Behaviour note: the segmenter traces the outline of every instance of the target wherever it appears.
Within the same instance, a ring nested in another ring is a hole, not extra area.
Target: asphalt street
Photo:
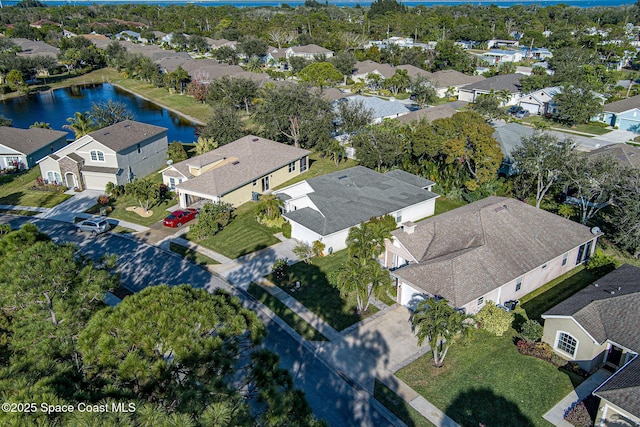
[[[57,242],[70,242],[76,244],[81,252],[95,259],[107,254],[117,254],[117,262],[122,285],[134,292],[149,286],[160,284],[178,285],[187,284],[209,290],[221,288],[241,297],[263,320],[269,333],[264,346],[280,355],[281,367],[288,370],[292,375],[296,387],[304,391],[307,399],[317,417],[326,420],[331,426],[384,426],[398,423],[388,418],[385,410],[371,398],[370,394],[361,390],[338,374],[315,355],[312,346],[301,344],[268,315],[249,297],[230,286],[227,282],[180,257],[131,238],[112,234],[101,235],[94,238],[87,233],[76,233],[72,224],[55,221],[7,215],[0,215],[0,223],[10,223],[14,229],[28,221],[34,222],[39,228]]]

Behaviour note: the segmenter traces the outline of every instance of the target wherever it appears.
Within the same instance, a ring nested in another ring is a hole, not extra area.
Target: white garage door
[[[117,179],[115,175],[111,174],[103,174],[91,173],[83,172],[84,179],[87,190],[88,189],[104,191],[107,183],[110,182],[117,183]]]

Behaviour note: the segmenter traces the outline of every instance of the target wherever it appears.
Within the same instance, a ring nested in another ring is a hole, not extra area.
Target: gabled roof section
[[[354,67],[356,70],[353,74],[359,75],[361,74],[365,74],[367,75],[375,71],[382,75],[384,78],[388,78],[394,75],[395,71],[394,67],[389,64],[378,63],[374,61],[368,60],[356,62]]]
[[[130,120],[126,120],[88,134],[91,138],[116,152],[119,152],[155,136],[159,136],[166,132],[167,128],[147,124]]]
[[[374,97],[358,95],[343,98],[343,102],[355,103],[360,102],[362,103],[364,108],[372,111],[372,117],[375,119],[401,115],[409,113],[409,109],[403,104],[397,101],[389,101]]]
[[[221,196],[230,192],[241,186],[260,178],[293,162],[308,155],[310,151],[298,148],[252,135],[247,135],[237,140],[204,154],[178,163],[172,166],[185,176],[191,178],[176,187],[180,189],[189,190],[210,195]],[[220,165],[204,172],[195,177],[189,173],[189,166],[203,167],[220,161]]]
[[[315,44],[307,44],[309,45],[297,46],[292,46],[288,48],[293,52],[296,53],[320,54],[327,53],[332,53],[333,51],[317,45]]]
[[[502,197],[489,197],[479,201],[421,221],[410,234],[400,229],[393,232],[393,236],[419,261],[396,270],[392,274],[431,294],[444,297],[454,305],[460,307],[538,267],[572,249],[594,238],[589,228],[514,199]]]
[[[66,132],[49,129],[33,128],[25,129],[2,126],[0,126],[0,144],[4,145],[14,150],[27,155],[35,152],[51,143],[55,142],[61,138],[66,138],[67,134]]]
[[[640,418],[640,357],[637,356],[619,371],[618,371],[594,391],[593,394]]]
[[[631,110],[635,108],[640,109],[640,94],[632,97],[610,103],[604,104],[604,112],[620,113]]]
[[[417,121],[424,120],[431,122],[437,119],[448,118],[452,117],[456,113],[456,109],[446,104],[435,106],[414,111],[412,111],[405,115],[400,116],[396,119],[402,123],[409,123],[413,121]]]
[[[475,83],[472,83],[462,87],[461,89],[467,90],[486,91],[485,92],[506,90],[513,94],[521,92],[521,86],[520,82],[524,75],[516,73],[514,74],[497,75]]]
[[[438,197],[438,195],[406,181],[410,181],[404,174],[400,180],[391,173],[381,174],[365,167],[358,166],[311,179],[306,181],[313,191],[307,194],[308,199],[319,209],[304,208],[285,213],[284,216],[323,236],[331,234],[354,226],[373,217],[377,217]],[[415,177],[416,182],[424,183],[419,177]],[[279,192],[286,195],[286,189]]]
[[[482,81],[486,79],[484,76],[478,75],[467,75],[455,70],[443,70],[432,73],[429,79],[436,87],[442,88],[465,85]]]
[[[407,183],[414,186],[421,188],[431,187],[436,183],[428,179],[424,178],[418,176],[399,169],[394,169],[396,170],[389,171],[383,174],[386,177],[391,177]]]
[[[607,340],[611,340],[636,352],[640,352],[640,268],[626,264],[608,274],[544,313],[544,317],[563,316],[571,316],[595,339],[602,343]]]

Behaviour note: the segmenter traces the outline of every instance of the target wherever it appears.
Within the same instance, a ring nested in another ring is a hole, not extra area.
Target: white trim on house
[[[545,320],[548,318],[569,319],[570,319],[588,336],[594,343],[601,344],[572,316],[560,315],[544,315],[544,314],[540,316]]]

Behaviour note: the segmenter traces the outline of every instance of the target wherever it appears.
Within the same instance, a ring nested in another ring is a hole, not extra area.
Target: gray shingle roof
[[[632,97],[617,101],[605,104],[603,108],[605,112],[620,113],[636,108],[640,108],[640,94]]]
[[[221,196],[237,188],[261,177],[303,157],[309,155],[310,151],[279,143],[268,139],[248,135],[214,150],[196,157],[178,163],[172,166],[190,179],[177,186],[178,189],[194,191],[215,196]],[[226,160],[226,164],[193,177],[189,172],[189,165],[200,167],[219,160]]]
[[[628,412],[640,418],[640,357],[636,355],[635,359],[630,362],[622,369],[618,371],[592,393],[597,396],[606,400]]]
[[[465,85],[485,80],[485,77],[480,75],[472,75],[472,76],[464,74],[455,70],[442,70],[431,74],[428,79],[437,87],[442,88]]]
[[[514,74],[497,75],[490,78],[463,86],[461,89],[470,90],[488,91],[495,90],[493,91],[507,90],[511,93],[519,93],[521,90],[520,80],[526,76],[516,73]]]
[[[617,144],[608,145],[592,151],[589,154],[589,156],[610,156],[617,160],[621,166],[640,169],[640,148],[630,145],[622,143]]]
[[[147,124],[130,120],[126,120],[93,132],[89,134],[93,139],[116,152],[119,152],[136,144],[144,141],[154,136],[157,136],[167,132],[167,128]]]
[[[405,175],[402,180],[389,173],[381,174],[365,167],[357,166],[351,168],[307,180],[306,182],[314,191],[307,196],[320,211],[309,208],[298,209],[284,214],[284,216],[323,236],[357,225],[372,218],[402,209],[412,205],[438,197],[438,195],[411,184]],[[423,184],[428,181],[417,177],[415,181]]]
[[[417,121],[424,120],[431,122],[434,120],[444,118],[449,118],[453,116],[457,111],[449,105],[443,103],[442,105],[431,107],[410,112],[410,113],[398,117],[397,120],[403,123],[408,123],[412,121]]]
[[[484,199],[419,222],[412,235],[400,229],[393,232],[394,236],[418,262],[396,269],[392,274],[433,295],[443,296],[458,308],[513,280],[593,238],[589,228],[516,200],[502,197],[489,197]]]
[[[369,74],[377,70],[383,77],[388,78],[395,74],[395,69],[392,65],[379,63],[369,60],[360,61],[355,64],[355,68],[356,70],[353,74],[359,75],[364,74]]]
[[[598,286],[590,285],[544,313],[543,316],[572,316],[595,339],[601,344],[608,339],[640,353],[640,268],[630,265],[623,265],[617,269],[596,281]]]
[[[361,102],[364,108],[372,111],[372,116],[374,119],[378,118],[382,118],[405,114],[409,112],[408,108],[398,101],[389,101],[374,97],[358,95],[354,95],[346,98],[343,98],[345,102],[354,103]]]
[[[394,170],[384,173],[384,177],[391,177],[407,183],[414,186],[421,188],[429,187],[435,185],[435,182],[428,179],[424,178],[418,176],[399,169]]]
[[[67,133],[62,131],[58,131],[49,129],[34,128],[24,129],[10,127],[0,126],[0,143],[10,148],[26,155],[33,153],[53,142],[57,141],[61,138],[66,139]]]

